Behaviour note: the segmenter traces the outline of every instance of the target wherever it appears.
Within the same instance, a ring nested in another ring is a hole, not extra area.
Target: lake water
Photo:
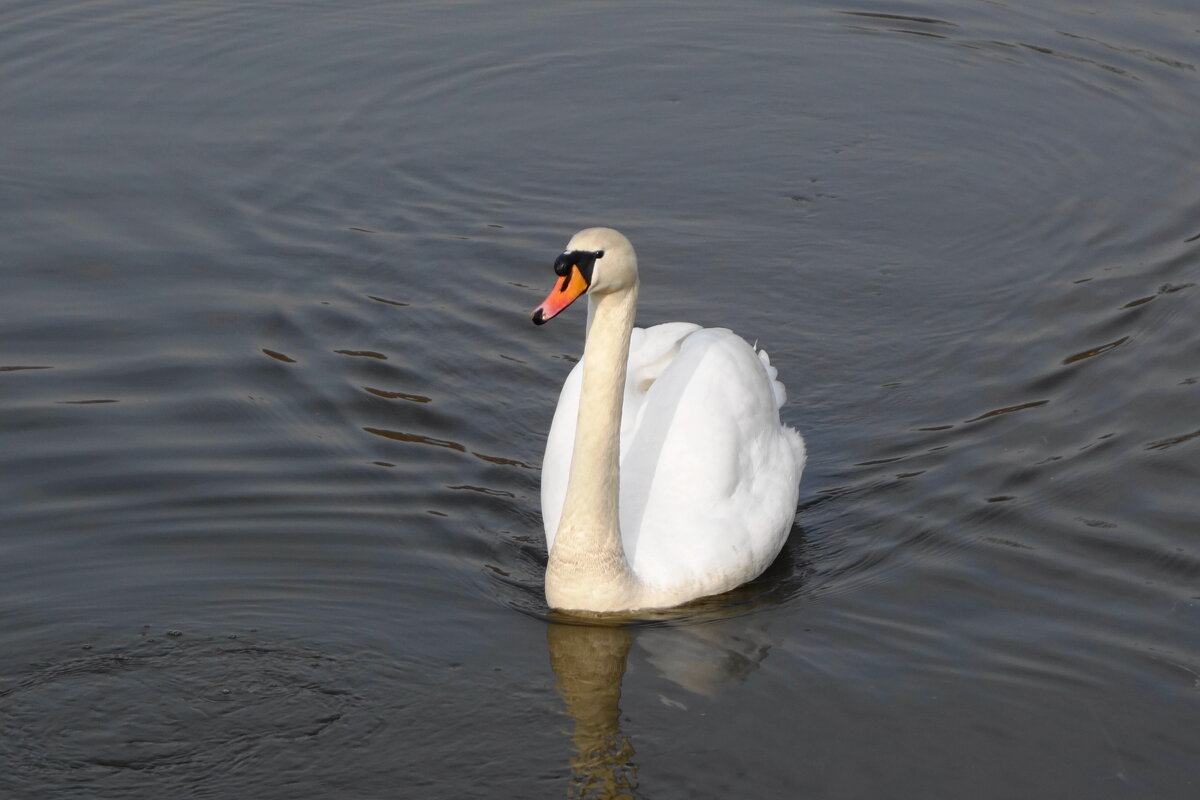
[[[869,798],[1193,798],[1200,793],[1200,16],[1194,0],[1032,2],[360,3],[9,0],[0,10],[0,788],[3,798]],[[575,229],[600,224],[621,228],[639,249],[642,325],[679,319],[731,328],[768,349],[790,391],[782,418],[804,432],[811,452],[796,525],[779,560],[753,585],[674,614],[615,627],[573,626],[549,613],[540,590],[545,557],[538,498],[540,456],[560,385],[582,348],[583,309],[536,329],[528,315],[552,284],[552,261]]]

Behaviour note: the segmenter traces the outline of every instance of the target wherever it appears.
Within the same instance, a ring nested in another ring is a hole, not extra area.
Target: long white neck
[[[573,452],[565,501],[547,567],[546,594],[551,607],[571,610],[614,611],[637,608],[641,586],[631,572],[623,550],[618,511],[620,438],[621,420],[630,339],[636,310],[637,286],[590,298],[588,327],[583,358],[583,376]]]

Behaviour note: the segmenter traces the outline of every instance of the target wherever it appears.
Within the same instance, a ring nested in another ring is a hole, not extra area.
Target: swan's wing
[[[581,388],[583,364],[581,359],[572,369],[563,384],[548,436],[542,464],[541,483],[541,509],[548,550],[552,547],[565,499],[574,442]]]
[[[620,513],[625,550],[634,572],[645,582],[660,586],[687,586],[706,594],[723,591],[758,575],[776,556],[793,524],[804,455],[802,440],[795,431],[780,424],[778,410],[784,394],[769,365],[740,337],[725,329],[695,329],[678,340],[675,355],[664,365],[636,403],[635,425],[622,458]]]
[[[676,322],[657,325],[648,329],[636,328],[632,330],[622,417],[621,454],[624,459],[638,425],[649,388],[679,352],[680,342],[701,327],[691,323]],[[542,516],[548,547],[552,546],[565,499],[574,442],[582,380],[583,360],[579,361],[572,369],[562,387],[548,437],[542,466],[541,487]]]
[[[558,397],[558,403],[546,442],[546,454],[541,460],[541,521],[546,531],[546,548],[552,547],[566,497],[566,486],[571,472],[571,454],[575,449],[575,426],[580,414],[580,393],[583,383],[583,362],[582,358],[566,377]],[[629,338],[629,367],[625,374],[625,396],[620,419],[620,455],[624,458],[638,425],[649,388],[679,352],[679,343],[693,332],[700,330],[700,325],[689,323],[668,323],[643,329],[636,326]]]
[[[748,580],[770,565],[791,528],[805,456],[803,440],[794,430],[780,425],[778,411],[786,395],[764,353],[757,353],[741,338],[725,329],[703,329],[691,323],[670,323],[633,331],[622,416],[620,515],[624,546],[634,572],[644,580],[662,586],[703,583],[700,593],[716,593]],[[564,503],[575,436],[583,363],[576,364],[562,386],[547,442],[541,474],[542,513],[548,548],[552,546]]]

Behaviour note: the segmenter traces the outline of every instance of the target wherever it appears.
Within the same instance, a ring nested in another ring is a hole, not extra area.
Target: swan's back
[[[803,440],[797,432],[780,424],[778,411],[786,395],[767,359],[737,335],[725,329],[703,329],[688,323],[672,323],[633,330],[621,428],[620,524],[626,557],[635,576],[650,586],[697,596],[725,591],[756,576],[774,559],[792,527],[805,455]],[[542,508],[548,543],[552,545],[566,493],[582,375],[581,361],[564,384],[547,443],[542,480]]]

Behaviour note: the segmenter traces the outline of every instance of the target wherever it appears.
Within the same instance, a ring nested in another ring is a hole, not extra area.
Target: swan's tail
[[[806,445],[800,433],[792,427],[784,425],[783,428],[784,433],[793,452],[796,464],[796,474],[798,478],[802,472],[806,463]]]
[[[769,356],[765,350],[756,350],[757,354],[771,383],[777,407],[781,408],[786,402],[787,397],[786,388],[782,382],[777,379],[778,372],[777,368],[771,366]],[[785,425],[783,431],[793,452],[797,468],[797,477],[803,471],[806,461],[806,445],[800,433],[793,428]]]
[[[777,408],[781,408],[786,403],[787,397],[786,388],[782,382],[777,379],[778,372],[777,368],[771,366],[770,359],[766,351],[759,349],[757,354],[771,383],[772,388],[775,398]]]

